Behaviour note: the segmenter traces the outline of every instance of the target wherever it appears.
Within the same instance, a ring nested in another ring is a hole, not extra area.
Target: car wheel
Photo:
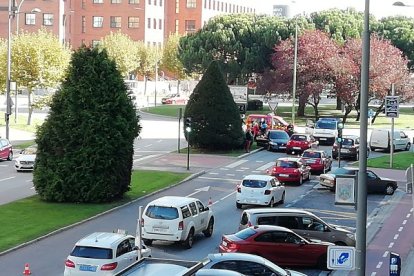
[[[242,204],[236,202],[236,207],[237,209],[241,209],[242,208]]]
[[[268,206],[270,207],[274,207],[275,203],[274,202],[274,198],[272,197],[271,201],[270,201]]]
[[[405,150],[408,151],[410,150],[411,145],[409,142],[406,146]]]
[[[203,231],[204,236],[207,237],[211,237],[213,233],[214,223],[214,219],[212,218],[210,218],[207,228],[205,231]]]
[[[320,256],[318,259],[317,264],[318,268],[322,270],[326,270],[327,268],[327,255],[323,254],[325,255]]]
[[[194,228],[191,228],[186,240],[184,242],[184,247],[187,249],[193,248],[192,247],[194,239]]]
[[[395,190],[394,189],[393,185],[389,184],[388,183],[385,189],[385,194],[388,195],[393,195]]]
[[[279,202],[279,204],[284,204],[285,198],[285,192],[283,192],[281,199]]]
[[[301,174],[298,182],[299,185],[302,185],[303,183],[303,177]]]
[[[11,161],[13,158],[13,153],[14,152],[10,151],[8,156],[7,159],[9,161]]]
[[[149,239],[143,239],[144,244],[148,246],[151,246],[153,242],[153,240]]]
[[[358,161],[359,159],[359,152],[357,152],[355,156],[355,161]]]

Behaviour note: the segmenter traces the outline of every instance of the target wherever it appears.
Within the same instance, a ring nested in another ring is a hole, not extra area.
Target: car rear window
[[[306,141],[307,139],[307,137],[303,135],[292,135],[291,138],[291,140],[300,141]]]
[[[244,187],[253,188],[262,188],[266,187],[267,183],[267,181],[259,180],[255,180],[249,179],[247,180],[243,180],[242,184]]]
[[[303,154],[303,157],[314,158],[319,158],[321,157],[321,153],[319,152],[309,152],[305,151]]]
[[[234,234],[236,237],[244,240],[256,234],[257,232],[250,228],[245,228],[247,229],[244,229]]]
[[[334,121],[318,121],[316,124],[315,128],[320,129],[331,129],[335,130],[336,128],[336,122]]]
[[[173,220],[178,218],[179,216],[177,208],[173,207],[156,206],[154,205],[148,207],[147,210],[145,214],[149,217],[154,219],[158,219]]]
[[[342,142],[342,145],[352,146],[354,144],[354,140],[353,139],[345,138],[344,138]]]
[[[296,168],[298,167],[296,163],[297,162],[291,161],[279,160],[281,161],[277,161],[276,164],[277,167],[288,168]]]
[[[84,258],[95,259],[113,259],[112,250],[109,248],[89,247],[85,246],[75,246],[75,247],[70,254],[71,256]]]
[[[338,175],[355,175],[357,171],[355,170],[351,170],[343,168],[338,168],[332,172],[333,174]]]

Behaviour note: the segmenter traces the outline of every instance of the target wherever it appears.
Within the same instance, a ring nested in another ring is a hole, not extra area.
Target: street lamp
[[[296,82],[297,68],[297,61],[298,41],[298,29],[297,18],[296,16],[295,23],[295,30],[294,49],[294,57],[293,76],[292,95],[292,115],[291,113],[292,119],[292,125],[294,125],[295,119],[295,108],[296,88]]]

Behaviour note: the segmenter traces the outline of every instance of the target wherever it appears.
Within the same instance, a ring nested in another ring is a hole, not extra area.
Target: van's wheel
[[[272,197],[271,201],[270,201],[268,206],[270,207],[274,207],[275,203],[274,202],[274,198]]]
[[[208,225],[206,230],[203,231],[204,236],[207,237],[211,237],[213,233],[214,223],[214,219],[212,218],[210,218]]]
[[[242,204],[236,202],[236,207],[237,209],[241,209],[242,208]]]
[[[151,246],[153,242],[153,240],[149,239],[142,239],[145,245]]]
[[[327,270],[327,255],[323,255],[319,257],[317,263],[318,268],[322,270]]]
[[[388,184],[385,189],[385,194],[388,195],[393,195],[394,193],[394,189],[392,185],[390,184]]]
[[[408,143],[406,146],[405,150],[408,151],[410,150],[411,144],[412,143]]]
[[[284,204],[285,198],[285,192],[283,192],[281,200],[280,199],[279,204]]]
[[[194,228],[191,228],[186,240],[185,240],[183,244],[186,249],[188,249],[192,248],[192,247],[194,240]]]

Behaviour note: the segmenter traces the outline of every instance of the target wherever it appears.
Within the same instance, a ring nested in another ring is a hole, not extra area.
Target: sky
[[[260,1],[262,5],[257,5],[257,13],[269,13],[272,9],[272,5],[291,5],[291,14],[293,15],[305,12],[307,14],[317,11],[325,10],[333,8],[345,9],[349,7],[352,7],[359,11],[364,11],[365,4],[365,0],[255,0],[255,2]],[[370,13],[374,15],[378,19],[388,16],[398,15],[402,15],[410,17],[414,17],[414,0],[370,0]],[[405,7],[392,6],[396,2],[401,2],[408,6]]]

